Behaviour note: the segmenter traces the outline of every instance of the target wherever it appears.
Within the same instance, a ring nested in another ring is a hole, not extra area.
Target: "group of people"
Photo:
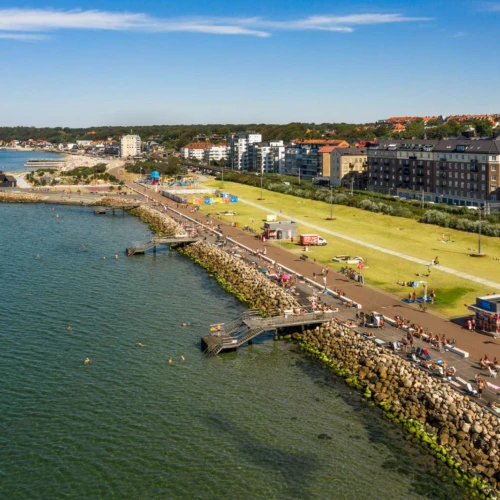
[[[484,357],[479,360],[479,363],[482,368],[487,369],[489,368],[495,371],[499,370],[500,366],[499,367],[498,361],[496,357],[495,356],[492,362],[486,354],[485,353]]]
[[[466,326],[469,331],[476,331],[476,322],[475,317],[471,317],[473,318],[469,318],[466,322]]]

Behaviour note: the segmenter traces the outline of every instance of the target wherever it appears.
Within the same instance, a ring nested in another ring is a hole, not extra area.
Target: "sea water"
[[[29,159],[63,159],[62,155],[37,151],[18,151],[14,150],[0,149],[0,171],[7,172],[28,172],[33,169],[25,169],[24,166]]]
[[[234,353],[206,359],[199,349],[200,337],[207,333],[210,324],[229,320],[243,311],[243,306],[221,289],[213,278],[186,258],[167,249],[142,256],[126,257],[123,250],[134,241],[144,241],[151,235],[146,225],[129,215],[95,216],[91,208],[41,205],[0,205],[0,498],[54,499],[58,498],[183,499],[255,499],[373,499],[463,498],[455,486],[438,480],[432,460],[410,444],[377,411],[360,402],[360,396],[322,368],[301,355],[291,344],[273,341],[270,334]],[[332,439],[318,439],[321,433]]]

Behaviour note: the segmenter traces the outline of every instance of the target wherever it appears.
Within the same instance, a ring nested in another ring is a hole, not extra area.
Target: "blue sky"
[[[199,0],[155,1],[106,0],[78,3],[59,0],[9,2],[0,0],[0,52],[3,56],[0,83],[0,125],[79,126],[211,123],[366,122],[394,115],[418,115],[484,113],[500,112],[500,82],[499,45],[500,1],[444,0],[396,1],[270,0],[203,2]]]

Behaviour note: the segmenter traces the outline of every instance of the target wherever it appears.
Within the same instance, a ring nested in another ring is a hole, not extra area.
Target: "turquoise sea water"
[[[130,243],[148,238],[149,230],[138,220],[128,216],[95,216],[90,208],[57,206],[54,211],[45,205],[0,205],[0,499],[108,498],[129,499],[236,499],[270,498],[287,499],[377,499],[462,498],[459,491],[437,479],[431,460],[406,442],[377,412],[359,403],[359,395],[294,351],[292,346],[267,337],[234,353],[207,360],[199,350],[199,340],[209,324],[234,318],[244,308],[201,269],[175,252],[164,251],[140,257],[125,258],[124,250]],[[317,439],[322,432],[331,436],[330,440]],[[88,355],[91,365],[82,363]],[[139,339],[145,347],[135,347]]]
[[[62,156],[57,154],[34,151],[24,151],[4,150],[0,150],[0,171],[9,172],[13,172],[30,171],[30,169],[24,169],[25,163],[30,159],[50,158],[57,159],[63,158]]]

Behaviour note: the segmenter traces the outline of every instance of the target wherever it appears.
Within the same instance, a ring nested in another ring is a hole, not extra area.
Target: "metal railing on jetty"
[[[296,312],[293,309],[285,311],[281,314],[265,318],[261,317],[254,311],[244,313],[237,318],[226,324],[221,324],[221,329],[213,331],[210,335],[203,336],[201,342],[203,351],[206,356],[214,356],[225,350],[234,350],[246,343],[250,343],[256,337],[262,333],[275,330],[281,328],[297,326],[302,327],[308,325],[325,323],[331,321],[338,309],[310,311],[298,311]]]

